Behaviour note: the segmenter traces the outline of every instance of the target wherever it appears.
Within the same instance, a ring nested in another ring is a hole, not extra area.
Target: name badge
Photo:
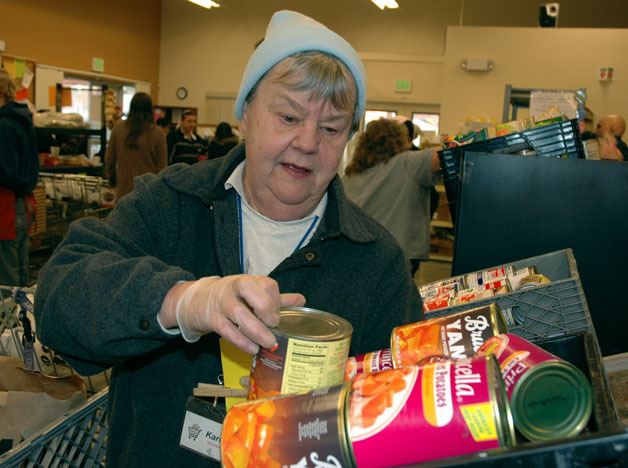
[[[222,423],[226,415],[226,410],[221,406],[216,405],[214,401],[206,401],[193,397],[189,397],[186,403],[186,412],[180,439],[180,446],[204,456],[220,462],[220,447],[222,428]]]

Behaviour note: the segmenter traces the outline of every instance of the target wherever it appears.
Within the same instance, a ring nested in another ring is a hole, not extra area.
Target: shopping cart
[[[108,426],[107,421],[107,403],[108,387],[93,396],[81,406],[66,413],[49,425],[26,439],[11,450],[0,456],[0,468],[12,468],[84,467],[105,466],[105,452]]]

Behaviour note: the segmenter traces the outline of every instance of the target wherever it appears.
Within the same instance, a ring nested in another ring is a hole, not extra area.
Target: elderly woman
[[[222,371],[218,341],[219,335],[250,354],[276,343],[271,328],[278,324],[280,307],[304,305],[345,317],[354,327],[350,352],[360,353],[388,346],[391,329],[396,325],[420,319],[421,301],[404,263],[403,253],[388,233],[345,199],[337,171],[345,144],[362,117],[365,105],[365,78],[362,64],[355,50],[339,36],[314,20],[294,12],[280,11],[272,17],[263,42],[253,53],[245,70],[234,110],[246,141],[225,157],[190,166],[174,165],[157,175],[146,175],[136,179],[134,192],[123,198],[106,220],[86,219],[77,222],[41,274],[36,299],[36,313],[41,341],[61,352],[81,374],[91,374],[113,365],[107,460],[108,466],[208,466],[207,459],[179,447],[187,399],[198,382],[218,383]]]
[[[440,169],[435,149],[419,151],[408,151],[410,144],[406,128],[395,121],[386,119],[380,119],[369,123],[364,133],[360,136],[351,162],[347,168],[343,180],[347,196],[385,227],[400,244],[411,263],[411,274],[418,270],[420,262],[429,258],[430,233],[430,191],[435,180],[433,174]]]

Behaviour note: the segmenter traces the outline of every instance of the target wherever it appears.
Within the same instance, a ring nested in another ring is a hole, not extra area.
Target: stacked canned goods
[[[391,337],[391,347],[394,365],[398,368],[409,365],[414,365],[431,356],[445,356],[453,358],[464,358],[473,356],[485,340],[492,336],[507,332],[507,327],[497,303],[485,306],[450,315],[404,325],[394,328]]]
[[[534,266],[516,268],[512,265],[507,265],[452,278],[422,286],[419,291],[423,299],[424,312],[429,312],[481,299],[485,299],[517,290],[548,284],[550,280],[546,276],[539,274]]]
[[[361,373],[371,373],[425,363],[443,358],[465,358],[473,356],[485,340],[492,336],[507,332],[507,326],[499,306],[494,303],[458,313],[404,325],[394,328],[391,334],[391,348],[348,358],[345,374],[346,381]]]
[[[463,360],[442,362],[358,376],[349,384],[311,391],[306,394],[281,396],[237,404],[230,410],[224,422],[221,445],[223,463],[227,468],[296,466],[377,467],[422,462],[445,457],[509,447],[514,444],[514,432],[506,395],[495,359],[490,356]]]

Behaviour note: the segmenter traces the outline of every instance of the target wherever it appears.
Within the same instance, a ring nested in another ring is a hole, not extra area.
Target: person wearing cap
[[[42,342],[59,352],[84,376],[112,367],[107,466],[208,466],[208,459],[179,447],[187,401],[197,383],[221,383],[219,335],[251,355],[276,343],[271,329],[278,324],[280,307],[306,306],[340,315],[353,325],[350,354],[357,354],[388,347],[393,326],[421,319],[422,304],[402,251],[388,232],[346,199],[337,171],[345,145],[364,114],[366,86],[364,68],[356,52],[343,38],[312,19],[295,12],[283,11],[273,14],[262,43],[254,51],[246,67],[234,108],[245,141],[223,158],[201,162],[193,166],[173,165],[156,175],[148,174],[135,179],[134,191],[122,199],[105,221],[88,218],[75,222],[51,259],[41,271],[35,302],[38,333]]]

